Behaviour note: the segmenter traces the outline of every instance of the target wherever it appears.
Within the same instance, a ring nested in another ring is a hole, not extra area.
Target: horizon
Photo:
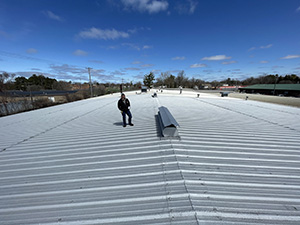
[[[247,77],[243,79],[239,80],[240,79],[234,79],[228,78],[221,80],[214,80],[210,81],[198,79],[194,78],[196,77],[191,77],[185,76],[185,79],[186,77],[188,81],[193,82],[192,80],[194,79],[199,81],[200,80],[208,84],[216,82],[223,83],[225,86],[227,83],[228,79],[231,79],[229,80],[242,83],[244,82],[248,79],[255,78],[253,79],[265,78],[271,76],[277,77],[280,78],[284,78],[287,76],[291,76],[296,74],[277,75],[279,74],[264,74],[266,75],[261,75],[257,77]],[[70,82],[75,85],[78,84],[90,84],[89,81],[75,81],[61,80],[54,78],[50,76],[45,76],[42,74],[33,74],[30,76],[24,78],[28,79],[34,76],[38,77],[41,76],[42,76],[47,79],[52,79],[58,82],[61,81],[67,82],[68,83]],[[126,81],[122,79],[120,81],[112,82],[100,82],[95,80],[91,82],[94,84],[96,83],[101,85],[102,84],[113,84],[117,85],[122,84],[130,84],[135,85],[139,83],[142,85],[143,85],[143,81],[135,81],[137,82],[130,81]],[[9,75],[14,75],[12,79],[10,80],[14,80],[15,78],[22,77],[15,74],[11,74]],[[174,76],[175,78],[178,77],[174,74],[168,74]],[[159,78],[160,77],[158,76],[154,78],[154,80],[155,82],[157,78]],[[295,76],[299,77],[298,75]]]
[[[105,83],[142,82],[144,75],[153,72],[157,78],[162,72],[169,72],[176,76],[179,71],[184,70],[189,79],[194,78],[210,82],[214,80],[221,81],[228,78],[242,80],[251,77],[256,77],[268,74],[278,74],[282,76],[289,74],[300,75],[300,42],[298,38],[300,34],[299,26],[300,22],[300,1],[292,0],[285,2],[278,0],[271,1],[265,0],[249,0],[245,1],[229,0],[224,1],[176,0],[103,0],[75,1],[2,0],[0,4],[0,72],[14,73],[18,76],[30,77],[35,74],[60,80],[76,82],[88,82],[88,67],[94,68],[91,71],[93,82]]]

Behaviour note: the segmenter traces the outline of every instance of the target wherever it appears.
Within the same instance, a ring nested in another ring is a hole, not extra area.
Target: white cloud
[[[202,58],[202,60],[217,61],[222,60],[231,59],[232,57],[224,55],[216,55],[214,56],[206,57]]]
[[[128,67],[130,68],[125,68],[125,70],[136,71],[142,70],[140,68]]]
[[[300,6],[295,10],[298,12],[300,11]]]
[[[284,57],[279,58],[282,59],[289,59],[300,58],[300,55],[288,55]]]
[[[150,71],[154,73],[159,73],[161,70],[153,69],[155,70]]]
[[[62,21],[63,21],[62,17],[59,16],[50,11],[45,11],[43,12],[44,14],[45,15],[49,18],[53,20],[56,20],[61,22]]]
[[[170,75],[171,74],[175,74],[180,72],[183,70],[169,70],[165,72],[168,73]]]
[[[87,72],[86,68],[79,67],[67,64],[57,65],[52,64],[50,65],[51,73],[55,74],[56,75],[51,75],[58,79],[69,80],[88,80]],[[113,80],[116,78],[112,75],[108,75],[104,74],[106,70],[100,69],[92,69],[91,72],[92,78],[94,82],[95,79],[100,80],[105,82]]]
[[[193,14],[197,6],[198,2],[191,0],[189,0],[190,5],[190,9],[189,10],[190,14]]]
[[[284,68],[284,66],[280,66],[274,65],[276,66],[272,66],[272,69],[283,68]]]
[[[116,70],[112,72],[109,74],[114,75],[122,75],[120,76],[125,75],[127,74],[118,70]]]
[[[141,64],[141,62],[139,61],[136,61],[132,62],[132,64]]]
[[[102,69],[92,69],[91,72],[92,77],[96,77],[101,79],[105,79],[108,78],[110,79],[114,77],[108,75],[102,74],[106,71]]]
[[[273,46],[274,45],[270,44],[265,46],[260,46],[261,49],[264,49],[269,48]]]
[[[107,49],[113,49],[114,50],[119,48],[119,46],[108,46]]]
[[[243,72],[233,72],[230,74],[234,75],[243,74]]]
[[[196,9],[196,8],[198,4],[198,2],[194,0],[185,0],[187,1],[182,1],[175,7],[179,14],[193,14]]]
[[[207,67],[207,65],[205,64],[193,64],[189,67],[192,68],[196,68]]]
[[[252,51],[258,49],[265,49],[270,48],[274,45],[273,44],[269,44],[269,45],[257,47],[252,47],[247,51]]]
[[[99,60],[90,60],[89,62],[100,64],[103,64],[103,61]]]
[[[61,75],[67,74],[71,73],[69,74],[81,74],[86,73],[86,70],[82,68],[75,66],[70,65],[68,64],[64,64],[60,65],[50,64],[50,69],[52,70],[51,72]]]
[[[86,56],[88,53],[86,51],[80,50],[79,49],[75,51],[74,50],[73,55],[80,56]]]
[[[222,62],[222,64],[227,65],[237,63],[237,61],[226,61]]]
[[[202,71],[208,74],[210,74],[214,72],[213,70],[204,70]]]
[[[144,44],[143,49],[148,49],[152,48],[152,46],[146,45],[145,46]]]
[[[155,65],[152,64],[143,64],[145,65],[140,65],[140,66],[145,68],[146,67],[151,67]]]
[[[138,45],[130,43],[123,43],[122,46],[125,46],[136,50],[140,51],[141,49]]]
[[[172,60],[185,60],[185,57],[181,56],[183,57],[178,57],[180,56],[176,57],[173,57]]]
[[[129,9],[138,11],[142,13],[143,12],[147,12],[151,14],[154,13],[158,13],[158,12],[167,10],[168,6],[169,5],[167,1],[163,0],[122,0],[122,2],[125,6],[125,9],[129,10]]]
[[[79,32],[79,37],[86,39],[97,39],[110,40],[114,40],[120,38],[127,38],[130,36],[128,32],[119,31],[114,29],[100,29],[93,27],[87,30]]]
[[[265,61],[260,61],[261,64],[269,63],[269,61],[263,60]]]
[[[135,75],[132,77],[138,80],[143,80],[144,76],[145,75],[140,74],[142,75]]]
[[[30,48],[25,51],[29,54],[34,54],[38,52],[37,50],[38,49]]]
[[[153,46],[145,45],[142,47],[141,47],[138,45],[131,43],[123,43],[122,46],[125,46],[139,51],[142,50],[153,48],[151,47]]]

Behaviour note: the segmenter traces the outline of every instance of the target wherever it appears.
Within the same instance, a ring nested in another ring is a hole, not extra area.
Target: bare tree
[[[182,71],[179,72],[175,80],[176,84],[177,87],[182,86],[182,87],[186,87],[188,84],[188,80],[189,82],[188,78],[187,78],[185,73],[183,69]]]
[[[9,74],[6,72],[4,72],[0,74],[0,92],[3,92],[7,90],[9,85],[12,85],[13,84],[13,80],[15,76],[15,74]]]
[[[72,86],[70,82],[62,81],[57,81],[59,82],[54,82],[53,87],[53,89],[58,90],[71,90],[72,88]]]
[[[2,92],[0,99],[0,104],[1,102],[5,110],[6,115],[10,114],[9,113],[9,110],[7,105],[8,103],[9,97],[6,91],[8,90],[9,86],[12,86],[13,84],[13,80],[15,76],[15,74],[9,74],[6,72],[4,72],[0,74],[0,93]]]
[[[174,77],[171,73],[165,80],[165,85],[169,88],[174,88],[175,86],[175,75]]]

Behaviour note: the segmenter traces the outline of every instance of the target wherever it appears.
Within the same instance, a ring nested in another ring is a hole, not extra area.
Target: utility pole
[[[92,85],[91,76],[90,70],[93,68],[87,67],[89,75],[89,78],[90,90],[91,97],[93,97]]]
[[[122,77],[122,82],[120,86],[120,92],[122,95],[123,89],[123,79]]]
[[[275,81],[274,86],[273,95],[275,95],[276,87],[277,80],[278,78],[278,74],[276,74],[275,77]]]

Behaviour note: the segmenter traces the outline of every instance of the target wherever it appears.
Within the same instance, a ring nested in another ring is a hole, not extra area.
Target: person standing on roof
[[[126,113],[128,117],[128,124],[131,126],[135,125],[134,124],[133,125],[131,121],[132,119],[132,115],[130,111],[130,103],[128,99],[126,98],[124,92],[123,94],[122,92],[121,97],[118,102],[118,108],[121,112],[123,119],[123,127],[126,127]]]

